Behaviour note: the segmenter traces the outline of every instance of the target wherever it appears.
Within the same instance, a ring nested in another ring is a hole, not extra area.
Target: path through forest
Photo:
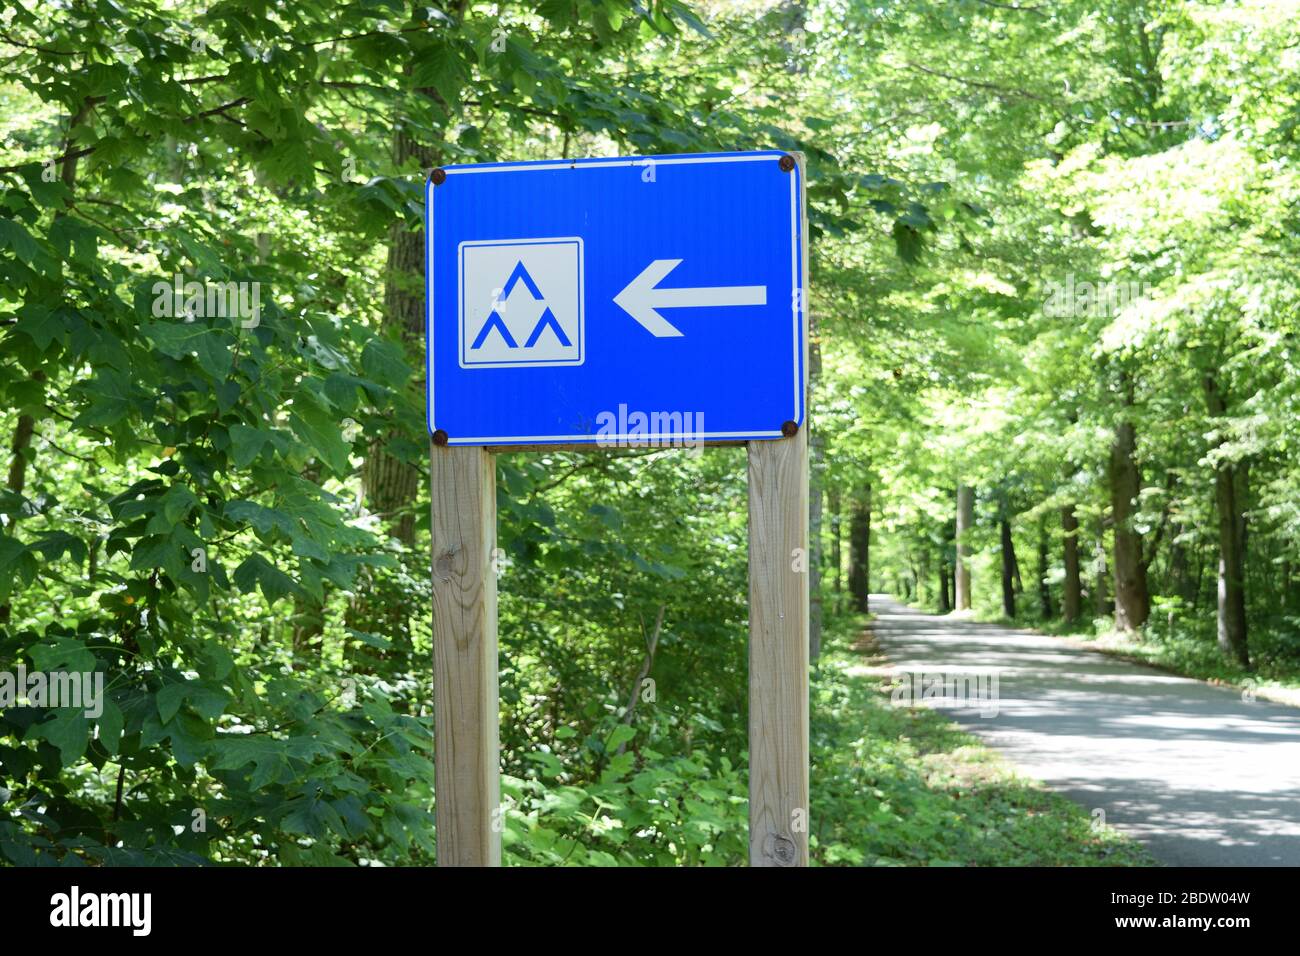
[[[978,702],[932,701],[977,735],[1004,752],[1024,772],[1093,811],[1103,809],[1107,822],[1143,841],[1158,860],[1171,865],[1300,865],[1300,709],[1242,698],[1241,693],[1174,676],[1073,645],[1065,640],[994,625],[931,615],[905,606],[884,595],[872,595],[873,631],[894,668],[911,674],[944,675],[998,674],[996,715],[980,716],[995,709]]]

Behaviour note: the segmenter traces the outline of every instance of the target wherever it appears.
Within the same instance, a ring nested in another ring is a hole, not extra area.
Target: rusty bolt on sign
[[[441,429],[438,429],[433,432],[432,439],[434,444],[440,446],[446,446],[448,442],[448,435],[446,431]]]
[[[794,158],[789,155],[782,155],[779,160],[779,168],[783,171],[789,173],[795,168],[796,164]]]
[[[441,168],[434,168],[430,174],[430,179],[435,186],[440,185],[445,182],[447,175],[445,171]]]
[[[798,432],[798,424],[791,420],[782,423],[781,431],[784,437],[792,437]]]

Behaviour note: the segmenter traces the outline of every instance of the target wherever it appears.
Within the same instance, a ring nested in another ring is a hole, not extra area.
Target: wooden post
[[[807,427],[801,427],[793,438],[751,442],[748,447],[750,644],[749,649],[749,796],[750,862],[752,866],[805,866],[808,861],[808,792],[809,788],[808,719],[809,614],[808,532],[808,456]]]
[[[439,866],[499,866],[501,861],[501,822],[499,814],[499,713],[496,574],[493,563],[496,529],[496,497],[494,459],[485,447],[431,447],[431,514],[435,729],[436,855]]]

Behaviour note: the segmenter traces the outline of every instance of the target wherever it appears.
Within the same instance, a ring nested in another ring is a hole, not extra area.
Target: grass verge
[[[933,709],[892,706],[889,697],[889,679],[878,672],[885,663],[870,638],[863,638],[867,617],[846,615],[827,622],[820,665],[812,687],[812,822],[813,862],[823,865],[1035,866],[1141,866],[1155,863],[1139,844],[1109,828],[1095,826],[1086,809],[1017,774],[1001,756]]]

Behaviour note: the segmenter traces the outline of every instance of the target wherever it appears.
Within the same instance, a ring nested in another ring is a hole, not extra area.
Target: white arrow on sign
[[[681,263],[682,259],[662,259],[653,261],[614,298],[614,302],[656,337],[679,337],[684,334],[655,311],[659,308],[766,305],[766,286],[697,287],[693,288],[656,288],[657,284]]]

